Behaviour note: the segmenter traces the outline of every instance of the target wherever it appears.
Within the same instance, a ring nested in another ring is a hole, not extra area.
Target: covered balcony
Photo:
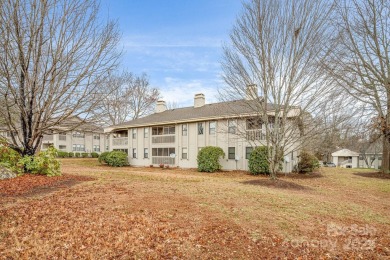
[[[112,133],[112,146],[114,147],[123,146],[127,146],[128,144],[128,131],[126,130],[121,130],[123,131],[119,131]]]
[[[171,143],[175,143],[175,126],[160,126],[156,127],[153,127],[152,130],[152,143],[155,144]]]

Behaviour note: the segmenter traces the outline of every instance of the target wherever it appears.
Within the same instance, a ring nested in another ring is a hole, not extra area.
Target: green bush
[[[268,148],[265,146],[259,146],[261,147],[257,147],[251,152],[248,163],[250,173],[254,175],[263,174],[268,174],[270,173],[268,157]]]
[[[53,147],[49,147],[46,151],[42,152],[35,156],[26,156],[20,159],[19,163],[23,165],[28,172],[35,174],[40,174],[50,176],[57,176],[61,175],[60,166],[60,162],[56,159],[57,155],[57,150]]]
[[[103,152],[103,154],[102,152],[98,158],[98,161],[103,164],[108,162],[106,160],[106,159],[108,155],[110,152]]]
[[[98,158],[99,156],[99,154],[95,152],[92,152],[91,155],[92,158]]]
[[[115,167],[121,167],[127,165],[128,165],[128,157],[127,153],[120,151],[112,151],[106,156],[105,160],[108,165]]]
[[[21,158],[20,154],[11,148],[6,145],[0,145],[0,165],[10,169],[15,172],[19,173],[23,173],[24,167],[18,163]]]
[[[68,155],[69,158],[75,157],[73,152],[69,152]]]
[[[87,158],[89,154],[84,152],[85,153],[81,153],[81,157],[83,158]]]
[[[319,161],[318,161],[317,157],[310,153],[306,151],[301,151],[299,158],[299,161],[297,167],[297,171],[300,173],[307,173],[312,172],[316,169],[320,167]]]
[[[81,153],[79,152],[78,152],[74,153],[74,154],[76,158],[80,158],[81,157]]]
[[[69,153],[67,152],[62,151],[58,151],[58,153],[57,153],[59,158],[65,158],[69,157]]]
[[[198,164],[198,171],[203,172],[214,172],[219,170],[223,168],[219,162],[219,159],[225,157],[225,154],[223,150],[219,147],[209,146],[207,146],[203,148],[198,152],[197,160]]]

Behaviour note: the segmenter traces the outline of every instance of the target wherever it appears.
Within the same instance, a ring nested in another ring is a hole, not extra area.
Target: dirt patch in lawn
[[[313,172],[315,173],[297,174],[299,173],[288,174],[285,176],[283,175],[277,176],[282,178],[284,177],[292,179],[313,179],[322,178],[324,177],[321,173],[317,172]]]
[[[280,179],[273,180],[271,179],[258,179],[254,180],[251,180],[240,182],[247,185],[253,185],[280,189],[297,190],[310,190],[310,188],[291,182]]]

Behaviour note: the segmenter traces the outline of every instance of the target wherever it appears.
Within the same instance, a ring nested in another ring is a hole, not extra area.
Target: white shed
[[[343,149],[332,153],[332,155],[333,163],[337,166],[343,167],[346,168],[358,168],[358,165],[359,153],[352,151],[348,149]]]

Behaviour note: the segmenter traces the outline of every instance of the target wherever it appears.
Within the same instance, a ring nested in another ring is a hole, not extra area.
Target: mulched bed
[[[358,173],[353,173],[353,174],[358,176],[370,178],[385,179],[390,179],[390,174],[387,174],[379,172],[356,172]]]
[[[71,175],[65,174],[61,176],[50,177],[42,175],[25,174],[11,179],[0,180],[0,196],[13,196],[30,194],[34,194],[42,192],[49,191],[56,188],[63,187],[69,187],[75,184],[83,181],[87,181],[94,180],[94,178],[81,176]]]

